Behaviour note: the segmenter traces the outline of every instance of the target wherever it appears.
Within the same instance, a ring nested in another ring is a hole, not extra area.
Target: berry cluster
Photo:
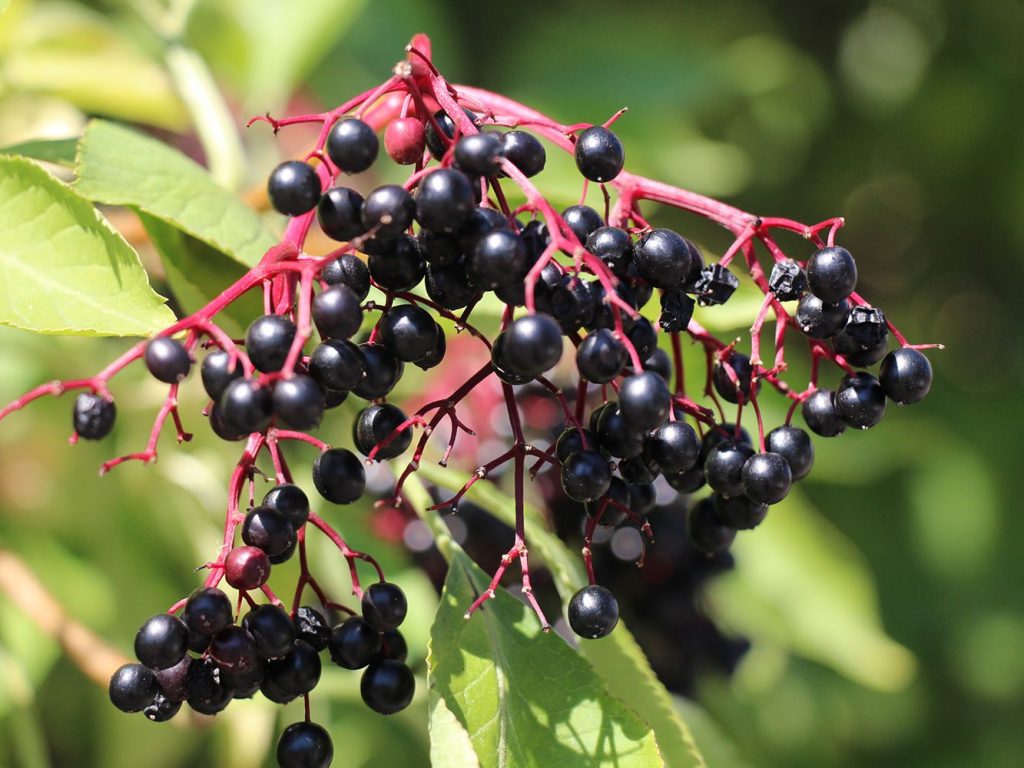
[[[568,602],[569,625],[582,638],[605,637],[618,623],[618,601],[596,581],[590,544],[598,526],[634,525],[650,537],[657,477],[686,495],[708,484],[714,493],[685,512],[691,545],[710,556],[726,551],[738,530],[754,528],[811,468],[814,453],[807,432],[790,423],[798,405],[810,430],[825,437],[877,424],[887,398],[901,404],[921,400],[932,382],[928,359],[857,293],[854,258],[834,242],[841,218],[809,226],[788,219],[755,217],[728,205],[626,172],[624,146],[607,123],[563,125],[499,95],[446,82],[429,60],[429,41],[418,36],[388,81],[331,111],[282,119],[260,118],[277,130],[302,122],[321,125],[316,145],[307,156],[275,167],[266,186],[272,207],[290,218],[282,240],[249,272],[210,304],[125,353],[95,377],[41,386],[0,411],[0,418],[41,396],[80,388],[73,419],[76,436],[95,440],[111,432],[116,413],[107,382],[130,362],[142,358],[152,376],[170,386],[145,451],[107,461],[104,471],[130,459],[155,461],[158,436],[169,417],[185,441],[176,395],[202,346],[213,347],[200,363],[210,427],[222,439],[246,443],[229,485],[223,545],[201,590],[145,624],[135,645],[140,662],[115,672],[110,696],[119,707],[165,720],[184,702],[208,714],[258,690],[276,702],[308,695],[320,676],[319,650],[346,668],[363,668],[363,698],[376,711],[391,713],[407,705],[414,689],[397,626],[406,613],[404,599],[370,555],[354,551],[295,486],[281,443],[299,440],[319,448],[311,481],[325,501],[347,506],[366,493],[364,462],[352,450],[328,445],[312,435],[328,411],[353,396],[367,402],[351,424],[353,445],[369,462],[394,459],[414,448],[385,505],[402,507],[402,489],[444,421],[449,428],[444,465],[461,435],[474,435],[458,408],[483,382],[497,380],[511,438],[509,449],[484,462],[455,496],[434,506],[455,508],[472,484],[510,465],[515,499],[514,541],[467,617],[491,597],[511,563],[520,562],[523,597],[549,627],[531,584],[524,516],[525,480],[547,464],[558,469],[565,496],[585,506],[587,517],[583,554],[591,582]],[[454,388],[408,415],[387,398],[410,364],[426,372],[449,361],[446,325],[482,344],[486,357]],[[741,282],[731,266],[737,256],[765,299],[751,327],[749,354],[716,338],[697,321],[696,310],[727,303]],[[734,238],[720,260],[709,263],[695,243],[674,231],[649,225],[639,206],[645,199],[674,206],[721,224]],[[347,563],[362,616],[327,596],[307,566],[305,538],[310,526],[329,537]],[[581,201],[558,212],[533,183],[547,162],[539,136],[573,155],[583,180]],[[564,427],[546,450],[530,442],[516,393],[538,385],[559,405]],[[330,739],[308,718],[286,729],[278,748],[281,766],[330,764]],[[413,167],[405,183],[380,185],[364,195],[343,183],[343,175],[364,173],[379,159],[381,130],[389,159]],[[265,311],[237,342],[216,324],[216,314],[251,290],[263,290]],[[813,357],[810,382],[799,392],[783,380],[789,336],[804,338]],[[271,569],[298,551],[301,567],[290,614],[266,583]],[[702,404],[687,394],[682,339],[699,344],[706,358]],[[785,423],[765,434],[757,398],[765,383],[792,402]],[[473,324],[473,310],[488,293],[504,307],[494,338]],[[257,507],[253,490],[256,458],[268,452],[278,484]],[[774,238],[777,231],[795,232],[814,245],[804,261],[788,258]],[[775,361],[768,367],[761,358],[761,330],[770,312],[775,316]],[[323,256],[304,251],[313,223],[339,246]],[[834,391],[818,387],[820,361],[830,361],[846,375]],[[301,599],[308,585],[327,612],[352,616],[335,627]],[[364,591],[356,568],[358,560],[373,565],[380,581]],[[589,186],[598,184],[605,204],[600,211],[585,203]],[[756,440],[740,424],[748,407],[757,421]],[[218,586],[223,579],[239,593],[236,610]],[[856,369],[882,361],[879,377]],[[727,420],[721,401],[737,405],[735,417]],[[567,341],[576,365],[561,365]],[[257,606],[252,592],[262,592],[270,602]],[[239,509],[248,484],[249,509]],[[385,301],[368,300],[373,287]],[[244,602],[250,611],[235,623]]]

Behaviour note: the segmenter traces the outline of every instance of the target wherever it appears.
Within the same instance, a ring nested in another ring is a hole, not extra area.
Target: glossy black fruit
[[[347,242],[364,234],[366,230],[361,218],[364,199],[358,192],[346,187],[335,187],[326,191],[320,199],[317,208],[317,219],[324,234],[338,242]]]
[[[647,282],[656,287],[669,290],[681,287],[688,276],[691,264],[691,254],[687,242],[674,231],[666,229],[654,229],[642,236],[634,245],[633,262],[638,272]]]
[[[407,428],[400,433],[392,437],[394,431],[406,421],[406,415],[396,406],[390,403],[371,405],[360,412],[353,423],[353,440],[356,447],[364,456],[368,456],[377,445],[387,438],[393,438],[376,452],[375,458],[379,460],[387,460],[395,458],[405,452],[411,443],[413,434],[411,428]]]
[[[768,511],[768,505],[756,502],[744,495],[727,497],[717,493],[712,496],[716,518],[723,525],[736,530],[749,530],[760,524],[764,519]]]
[[[364,465],[352,452],[342,448],[332,448],[321,453],[313,464],[313,481],[318,492],[327,500],[336,504],[349,504],[359,499],[364,492],[366,483]]]
[[[664,423],[649,434],[646,445],[649,455],[666,474],[678,474],[687,471],[696,465],[700,454],[700,443],[694,429],[688,424],[679,420]]]
[[[589,180],[602,183],[613,180],[621,171],[624,164],[624,149],[621,142],[613,132],[603,126],[594,126],[583,131],[577,139],[575,147],[575,159],[577,167],[582,175]]]
[[[586,639],[598,639],[611,633],[617,624],[619,616],[618,604],[613,594],[606,588],[594,583],[576,592],[568,603],[568,619],[570,626],[575,634]]]
[[[546,152],[543,146],[532,134],[517,129],[504,133],[501,137],[502,154],[528,178],[534,176],[544,169],[546,160]]]
[[[842,433],[845,429],[846,425],[837,414],[835,406],[835,392],[825,389],[817,389],[802,402],[802,414],[806,424],[815,434],[824,437],[833,437]]]
[[[500,169],[500,162],[504,155],[503,139],[501,135],[487,132],[475,134],[461,137],[455,147],[455,165],[466,173],[478,176],[494,176]]]
[[[463,172],[450,168],[439,168],[425,175],[420,181],[415,194],[416,219],[424,228],[436,232],[451,232],[463,226],[474,209],[475,203],[473,185]]]
[[[349,341],[331,339],[323,342],[315,348],[309,362],[309,374],[323,388],[334,391],[349,391],[356,387],[366,374],[366,363],[361,350]]]
[[[139,630],[135,638],[134,647],[136,655],[140,662],[151,669],[158,670],[167,669],[176,665],[183,659],[188,649],[188,629],[182,620],[170,614],[163,613],[155,615],[146,621]]]
[[[283,367],[296,333],[296,326],[292,321],[281,315],[271,314],[259,317],[251,323],[246,332],[245,343],[246,352],[254,367],[261,372],[277,372]]]
[[[378,630],[397,629],[404,620],[407,612],[407,603],[404,593],[397,585],[389,582],[379,582],[369,586],[363,594],[361,605],[363,617],[370,626]]]
[[[353,254],[345,254],[326,264],[320,274],[321,279],[329,285],[346,285],[355,292],[360,301],[365,300],[368,294],[370,286],[370,274],[367,266],[363,261]]]
[[[415,679],[410,669],[404,663],[393,660],[381,660],[370,664],[362,675],[360,689],[363,700],[372,710],[385,715],[393,714],[406,708],[411,701],[415,690]]]
[[[180,342],[167,337],[159,337],[153,339],[147,344],[144,355],[144,361],[149,372],[159,381],[171,384],[177,383],[187,377],[191,367],[191,360],[188,352]]]
[[[209,587],[195,589],[186,602],[183,617],[189,629],[206,637],[211,637],[229,625],[233,622],[233,612],[231,603],[226,594],[217,588]]]
[[[363,343],[358,348],[364,361],[365,369],[365,374],[352,390],[356,395],[366,400],[372,400],[385,396],[394,388],[404,371],[404,364],[399,360],[383,345],[374,343]]]
[[[332,661],[345,669],[360,669],[368,665],[381,650],[381,634],[379,630],[371,626],[362,617],[354,616],[347,619],[333,630],[328,647]]]
[[[812,294],[805,294],[799,301],[795,315],[797,326],[809,337],[819,339],[830,338],[842,329],[846,323],[850,310],[849,304],[845,299],[835,304],[826,303]]]
[[[744,494],[743,475],[743,469],[746,462],[754,453],[753,449],[745,444],[727,440],[717,444],[708,454],[704,464],[705,476],[708,484],[712,489],[725,496],[736,496]]]
[[[888,354],[882,361],[879,372],[879,378],[882,389],[888,398],[900,405],[915,403],[923,399],[930,391],[933,373],[931,364],[927,357],[918,350],[907,347],[903,347]]]
[[[264,430],[269,426],[273,412],[272,394],[270,389],[261,386],[253,379],[236,379],[228,384],[223,393],[219,402],[219,409],[225,423],[237,433],[243,435]]]
[[[749,356],[745,354],[734,350],[729,354],[728,358],[716,362],[713,371],[713,382],[715,389],[721,397],[732,403],[738,403],[742,395],[743,402],[748,402],[751,395],[751,387],[753,371]],[[752,390],[755,396],[760,390],[760,378]]]
[[[574,205],[564,210],[561,215],[564,220],[581,244],[585,244],[592,233],[605,225],[603,217],[594,209],[586,205]]]
[[[612,476],[608,463],[599,453],[593,450],[585,450],[573,454],[564,462],[561,473],[562,486],[567,496],[575,501],[584,502],[593,501],[604,495],[610,487]]]
[[[98,440],[109,434],[113,427],[116,417],[116,407],[113,400],[96,393],[83,393],[78,394],[75,403],[73,413],[73,425],[75,433],[83,439]]]
[[[789,464],[793,481],[801,479],[809,474],[814,462],[814,451],[812,442],[806,431],[797,427],[789,426],[781,426],[772,430],[766,437],[766,446],[767,450],[783,456]]]
[[[543,373],[556,365],[561,358],[563,342],[562,333],[557,323],[549,316],[541,314],[530,314],[519,318],[512,322],[505,332],[504,359],[511,371],[530,378]]]
[[[276,755],[279,768],[328,768],[331,764],[334,754],[332,741],[327,731],[318,724],[311,722],[300,722],[289,725],[283,732],[277,744]]]
[[[509,229],[499,228],[484,235],[477,240],[465,264],[468,276],[478,288],[493,289],[504,283],[521,280],[528,271],[528,256],[525,245],[520,237]]]
[[[141,664],[130,663],[122,666],[115,671],[110,680],[108,691],[111,702],[120,710],[124,712],[136,712],[141,711],[151,704],[160,690],[155,673]]]
[[[296,530],[287,517],[282,513],[270,507],[260,506],[254,508],[247,513],[242,526],[241,537],[244,543],[249,546],[258,548],[271,557],[279,555],[285,552],[296,542]]]
[[[367,233],[382,242],[394,239],[410,226],[416,213],[416,204],[407,190],[397,185],[384,185],[373,190],[365,199],[361,213],[362,223]]]
[[[860,372],[852,376],[845,377],[835,391],[835,412],[839,419],[848,426],[860,429],[868,429],[879,423],[884,416],[886,405],[885,393],[877,378],[867,372]]]
[[[851,295],[857,284],[857,270],[854,258],[847,249],[837,246],[830,246],[819,250],[807,261],[806,272],[809,291],[823,302],[837,305]]]
[[[307,213],[316,206],[321,194],[321,183],[316,170],[306,163],[299,161],[286,161],[275,168],[269,177],[267,190],[270,201],[275,210],[284,215],[297,216]]]
[[[284,609],[279,606],[265,603],[254,608],[243,618],[242,626],[252,637],[257,653],[266,660],[284,657],[291,650],[296,634],[293,622]]]
[[[348,339],[359,330],[363,319],[363,315],[359,297],[353,290],[344,285],[336,285],[328,288],[316,296],[312,302],[312,319],[322,339]]]
[[[300,430],[309,430],[319,425],[324,413],[323,391],[311,377],[300,373],[278,382],[274,387],[272,396],[273,412],[282,424]]]
[[[423,358],[433,350],[436,343],[437,336],[441,331],[431,314],[419,306],[407,304],[393,307],[383,314],[378,325],[380,343],[388,349],[398,359],[405,362],[415,362]]]
[[[627,425],[634,431],[643,433],[659,426],[668,418],[671,396],[664,379],[651,371],[643,371],[622,379],[618,395],[619,409]]]
[[[688,537],[695,548],[706,555],[711,556],[725,552],[732,544],[736,535],[736,530],[721,523],[716,515],[715,506],[713,498],[704,498],[688,511],[686,524]]]
[[[214,350],[206,355],[201,366],[201,377],[204,388],[211,400],[218,401],[226,388],[231,382],[243,376],[242,364],[237,360],[232,363],[231,355],[223,350]]]
[[[368,260],[369,272],[375,282],[385,289],[392,291],[407,291],[416,287],[425,275],[426,264],[413,239],[405,235],[400,235],[387,243],[380,249],[371,253]]]
[[[587,335],[577,349],[576,364],[581,376],[594,383],[608,383],[618,375],[627,360],[627,354],[624,346],[611,330],[601,328]]]
[[[755,503],[771,505],[779,502],[788,495],[792,481],[792,474],[788,462],[782,455],[771,452],[754,453],[744,464],[742,472],[742,481],[745,495]]]
[[[286,517],[296,530],[307,522],[310,510],[310,505],[307,495],[299,486],[289,483],[285,483],[276,486],[266,493],[261,504],[276,510]]]
[[[328,156],[337,167],[348,173],[359,173],[369,168],[375,160],[379,151],[379,139],[371,126],[361,120],[349,117],[341,119],[333,125],[327,138],[326,147]]]

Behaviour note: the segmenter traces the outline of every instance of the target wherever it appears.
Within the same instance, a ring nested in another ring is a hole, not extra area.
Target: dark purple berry
[[[846,425],[837,414],[835,406],[835,392],[825,389],[817,389],[802,402],[802,414],[806,424],[815,434],[824,437],[833,437],[842,433],[845,429]]]
[[[409,667],[398,661],[385,659],[375,662],[368,666],[362,675],[360,689],[363,700],[372,710],[385,715],[393,714],[406,708],[411,701],[415,690],[415,679]]]
[[[582,638],[589,639],[596,639],[604,637],[611,633],[617,624],[619,616],[618,604],[613,594],[606,588],[594,583],[576,592],[568,603],[568,621],[574,633]]]
[[[589,180],[601,183],[613,180],[621,171],[624,164],[624,149],[621,142],[613,132],[602,126],[594,126],[583,131],[577,139],[575,147],[575,159],[577,167],[582,175]]]
[[[76,399],[73,414],[73,425],[75,433],[83,439],[98,440],[109,434],[113,427],[116,417],[116,407],[113,400],[96,393],[80,393]]]
[[[137,657],[141,663],[153,670],[161,670],[173,667],[183,659],[188,649],[188,629],[182,620],[170,614],[162,613],[155,615],[146,621],[139,630],[135,638],[134,648]]]
[[[342,448],[332,448],[321,453],[313,464],[313,482],[318,492],[327,500],[336,504],[349,504],[359,499],[364,492],[366,483],[365,472],[362,462],[349,450]]]
[[[175,384],[187,377],[191,367],[191,360],[188,352],[180,342],[167,337],[159,337],[152,340],[147,344],[144,355],[145,364],[151,375],[158,380],[165,383]]]
[[[321,183],[316,170],[306,163],[292,160],[282,163],[273,170],[269,178],[267,190],[270,201],[275,210],[286,216],[297,216],[307,213],[316,206],[321,194]]]
[[[379,151],[379,139],[371,126],[356,118],[347,117],[340,120],[333,125],[328,135],[326,146],[328,156],[335,165],[343,171],[349,173],[359,173],[369,168],[375,160]]]
[[[903,347],[890,353],[884,358],[880,367],[879,378],[882,389],[888,398],[900,405],[919,402],[927,395],[931,387],[933,373],[931,364],[927,357],[918,350],[907,347]]]

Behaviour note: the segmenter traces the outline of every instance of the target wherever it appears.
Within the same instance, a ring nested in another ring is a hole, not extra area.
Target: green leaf
[[[428,693],[430,749],[431,768],[479,768],[480,764],[473,749],[473,745],[466,730],[451,711],[443,699],[433,687]]]
[[[542,632],[535,615],[522,603],[501,590],[468,622],[463,615],[468,606],[488,585],[489,579],[453,542],[448,576],[432,631],[428,664],[432,685],[468,733],[481,766],[615,766],[622,768],[658,765],[662,763],[653,731],[631,710],[610,694],[589,664],[557,635]]]
[[[5,147],[0,150],[0,155],[15,155],[68,167],[74,167],[78,142],[77,138],[42,140],[27,141]]]
[[[733,546],[738,567],[713,581],[708,588],[709,605],[717,623],[755,640],[827,665],[860,684],[883,690],[899,690],[908,685],[916,670],[916,660],[908,650],[888,637],[882,628],[874,585],[862,555],[843,534],[805,500],[796,490],[758,526],[757,536],[740,535]]]
[[[192,313],[206,305],[245,274],[245,268],[220,251],[184,233],[160,219],[135,209],[162,259],[167,279],[178,305],[187,313]],[[228,333],[235,337],[241,337],[252,319],[263,313],[262,299],[258,291],[250,291],[225,309],[215,320]]]
[[[0,323],[38,332],[84,335],[147,335],[174,322],[174,315],[152,288],[136,253],[91,205],[32,161],[15,157],[0,157],[0,268],[5,278],[0,288]]]
[[[579,651],[594,667],[604,680],[611,694],[622,700],[641,716],[654,730],[666,764],[683,768],[687,766],[704,766],[705,762],[687,725],[674,709],[670,696],[654,674],[645,656],[626,626],[621,623],[611,635],[600,641],[581,643]],[[527,536],[531,554],[542,559],[555,578],[555,584],[564,602],[587,583],[581,557],[572,551],[548,529],[539,512],[529,504],[525,508]],[[472,485],[466,497],[509,525],[514,525],[515,501],[492,483],[483,482]],[[460,488],[464,481],[457,472],[424,461],[417,473],[439,486],[453,492]],[[414,485],[407,484],[407,494]]]
[[[130,206],[162,220],[247,266],[253,266],[276,241],[266,230],[258,216],[231,192],[217,185],[203,168],[171,147],[123,126],[97,119],[88,125],[79,146],[77,192],[99,203]]]

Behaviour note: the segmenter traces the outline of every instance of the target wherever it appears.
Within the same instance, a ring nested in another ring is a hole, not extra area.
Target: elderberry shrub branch
[[[276,703],[304,697],[307,718],[286,728],[278,743],[279,764],[327,766],[334,755],[330,737],[309,718],[309,695],[320,678],[322,650],[344,669],[363,669],[361,693],[368,706],[386,715],[407,707],[415,688],[399,626],[406,615],[406,598],[371,555],[352,549],[295,484],[283,444],[304,441],[320,450],[311,474],[316,489],[327,502],[351,505],[366,492],[364,462],[348,449],[330,446],[308,432],[351,395],[369,402],[353,422],[353,441],[367,463],[397,459],[410,449],[416,427],[422,432],[385,505],[402,506],[402,485],[420,465],[432,436],[448,421],[448,441],[439,462],[445,466],[461,434],[474,435],[459,409],[482,382],[497,376],[512,442],[506,451],[482,464],[454,495],[431,508],[456,510],[469,488],[509,463],[513,469],[515,533],[487,588],[466,609],[467,618],[492,598],[506,571],[518,562],[523,594],[546,631],[551,626],[533,593],[524,513],[525,481],[546,464],[559,467],[565,496],[586,506],[583,558],[590,583],[568,601],[569,626],[583,639],[610,634],[619,619],[615,596],[598,584],[590,549],[596,529],[629,521],[654,541],[648,520],[657,475],[686,495],[708,485],[713,493],[689,510],[686,529],[695,548],[711,556],[728,550],[738,530],[754,528],[813,466],[813,446],[806,430],[791,423],[798,407],[809,430],[824,438],[877,425],[889,401],[917,403],[931,388],[931,365],[921,350],[933,345],[911,345],[890,321],[856,292],[857,263],[836,241],[842,217],[808,225],[787,218],[754,216],[717,200],[626,172],[624,147],[611,128],[624,109],[602,124],[561,124],[504,96],[448,82],[432,64],[429,40],[417,35],[390,78],[330,111],[284,118],[257,117],[276,132],[296,124],[320,125],[317,141],[303,159],[284,162],[269,175],[268,194],[274,209],[290,218],[282,238],[255,267],[203,308],[133,347],[93,377],[42,384],[0,410],[0,419],[41,397],[81,389],[73,409],[74,440],[106,437],[117,416],[108,383],[137,359],[169,389],[144,450],[106,461],[102,473],[128,460],[156,461],[158,438],[170,418],[180,443],[189,439],[178,410],[177,393],[202,347],[201,382],[211,401],[204,412],[218,437],[245,445],[230,478],[222,544],[200,588],[142,625],[134,645],[139,661],[115,671],[109,692],[116,707],[165,721],[184,703],[208,715],[258,691]],[[446,337],[436,318],[446,318],[481,344],[487,360],[453,390],[432,399],[409,416],[387,398],[409,362],[426,371],[445,362]],[[712,335],[694,316],[696,309],[724,304],[738,287],[737,265],[765,297],[750,327],[750,354]],[[676,208],[717,223],[733,236],[718,263],[707,263],[696,245],[672,230],[650,226],[640,207],[647,201]],[[514,387],[533,382],[559,401],[564,429],[554,444],[542,449],[527,441]],[[573,155],[583,180],[580,202],[559,212],[532,181],[545,169],[546,151],[536,136]],[[307,544],[310,525],[329,539],[347,564],[357,609],[326,591],[309,566]],[[412,170],[403,185],[382,185],[364,196],[338,182],[340,175],[364,172],[378,159],[381,129],[387,156]],[[262,290],[265,311],[236,342],[216,322],[217,315],[246,293]],[[807,386],[795,390],[784,377],[792,339],[805,341],[812,361]],[[791,402],[783,424],[766,432],[759,400],[763,382]],[[301,569],[292,595],[280,597],[267,585],[272,567],[297,553]],[[504,303],[499,332],[492,339],[470,320],[487,291]],[[702,348],[706,362],[696,396],[687,386],[683,337]],[[256,504],[257,459],[266,452],[273,466],[275,486]],[[314,223],[340,246],[323,257],[303,250]],[[669,336],[670,354],[658,348],[659,330],[639,313],[658,290],[660,333]],[[777,243],[777,232],[796,233],[814,248],[794,259]],[[576,380],[552,371],[562,358],[565,338],[575,347]],[[835,390],[818,386],[823,360],[844,374]],[[761,333],[774,315],[773,354],[767,364]],[[367,341],[352,343],[368,312],[377,316]],[[603,212],[584,204],[591,183],[601,188]],[[756,443],[741,424],[748,407],[757,425]],[[364,589],[357,565],[372,567],[376,581]],[[234,605],[220,586],[224,580],[239,593]],[[303,352],[315,329],[320,340],[310,354]],[[303,604],[307,587],[321,608]],[[385,302],[366,301],[372,285]],[[509,191],[525,201],[511,209]],[[881,362],[878,377],[862,369]]]

